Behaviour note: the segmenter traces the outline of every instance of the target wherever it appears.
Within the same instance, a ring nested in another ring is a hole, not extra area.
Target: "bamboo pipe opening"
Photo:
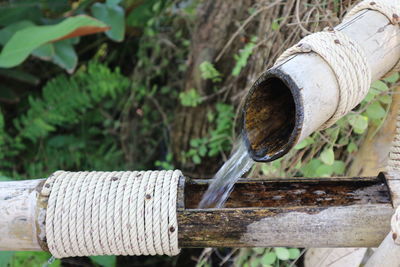
[[[253,160],[265,162],[274,160],[286,154],[296,143],[300,135],[303,118],[303,114],[299,90],[300,90],[292,79],[278,69],[270,69],[257,80],[251,89],[247,97],[243,111],[243,137],[248,149],[249,153]]]

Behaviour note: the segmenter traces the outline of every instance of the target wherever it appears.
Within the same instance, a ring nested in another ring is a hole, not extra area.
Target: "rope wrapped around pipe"
[[[367,94],[371,83],[371,71],[367,60],[366,53],[361,46],[344,33],[329,27],[326,31],[312,34],[305,37],[297,44],[286,50],[276,61],[275,66],[278,66],[288,59],[297,54],[314,52],[324,59],[331,68],[336,77],[339,88],[339,101],[336,110],[332,116],[322,125],[320,129],[328,128],[345,115],[361,102]],[[400,0],[375,0],[373,1],[362,1],[349,11],[344,20],[347,21],[361,11],[366,9],[380,12],[388,18],[391,24],[399,25],[400,4]],[[399,69],[400,65],[398,62],[391,72]]]
[[[393,142],[392,143],[391,150],[389,154],[388,166],[388,170],[389,176],[396,177],[400,177],[400,109],[397,116],[396,125],[396,130]],[[391,227],[392,237],[394,241],[397,245],[400,245],[400,207],[395,207],[396,209],[395,213],[391,219]]]
[[[49,196],[45,224],[46,235],[49,251],[57,258],[76,256],[105,255],[177,255],[180,251],[178,247],[178,228],[176,212],[177,200],[177,189],[179,178],[183,175],[179,170],[173,171],[81,172],[73,172],[57,171],[47,179],[42,191],[42,195]]]

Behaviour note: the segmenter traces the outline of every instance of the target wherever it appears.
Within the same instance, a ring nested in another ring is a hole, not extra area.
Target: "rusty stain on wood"
[[[375,246],[381,242],[389,230],[390,220],[393,210],[390,199],[390,194],[383,175],[377,177],[335,178],[295,178],[287,180],[277,180],[266,181],[241,179],[237,184],[226,204],[226,208],[218,209],[197,209],[198,204],[208,184],[207,180],[188,180],[185,187],[185,209],[178,211],[179,243],[181,247],[250,247],[263,246],[328,247]]]
[[[327,179],[323,178],[307,179],[300,179],[269,181],[251,180],[243,179],[238,182],[227,201],[225,207],[230,208],[263,207],[278,207],[311,206],[320,207],[329,206],[338,206],[373,203],[390,203],[390,196],[388,188],[383,177],[361,177],[358,179],[347,180],[342,178],[336,178]],[[186,183],[185,206],[189,209],[196,208],[208,185],[208,181],[199,181],[193,180]]]

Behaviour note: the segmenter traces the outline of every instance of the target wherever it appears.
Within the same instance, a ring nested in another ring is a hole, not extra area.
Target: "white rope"
[[[296,45],[285,51],[278,59],[275,65],[280,64],[288,58],[296,54],[314,52],[323,58],[329,65],[335,74],[339,87],[339,100],[337,108],[335,112],[332,116],[321,128],[326,128],[334,124],[337,120],[341,118],[357,105],[367,95],[371,80],[371,72],[366,57],[362,48],[342,32],[331,29],[330,31],[315,33],[305,37]]]
[[[400,22],[399,17],[400,11],[399,13],[400,0],[371,0],[367,1],[362,1],[356,5],[348,12],[344,18],[344,21],[348,21],[351,17],[355,16],[358,12],[368,9],[369,10],[373,10],[381,13],[387,17],[392,24],[399,24]]]
[[[368,92],[371,82],[371,71],[363,48],[344,33],[331,28],[326,31],[315,33],[305,37],[299,43],[285,51],[278,59],[274,66],[276,66],[296,54],[314,52],[324,59],[331,68],[335,75],[338,82],[339,90],[339,99],[337,108],[331,118],[320,127],[323,129],[329,127],[345,115],[361,102]],[[348,20],[361,11],[367,9],[373,10],[381,13],[387,17],[392,24],[397,25],[400,23],[400,0],[373,0],[369,1],[362,1],[349,11],[344,20]],[[391,71],[400,69],[400,61]]]
[[[389,154],[388,167],[388,175],[392,177],[400,177],[400,109],[397,117],[396,124],[396,130],[394,140],[393,139],[391,150]],[[396,207],[396,211],[391,220],[391,227],[392,235],[393,239],[396,244],[400,245],[400,207]]]
[[[179,171],[113,172],[70,172],[58,171],[48,178],[42,191],[43,195],[49,196],[46,218],[46,237],[50,252],[57,258],[76,256],[105,255],[177,255],[180,251],[178,247],[178,230],[176,208],[178,179],[183,174]]]
[[[369,0],[367,1],[362,1],[356,5],[348,12],[344,18],[344,22],[348,21],[358,13],[365,10],[371,10],[376,11],[382,14],[387,17],[391,24],[396,25],[400,25],[400,0]],[[400,61],[385,75],[387,76],[394,72],[400,71]]]

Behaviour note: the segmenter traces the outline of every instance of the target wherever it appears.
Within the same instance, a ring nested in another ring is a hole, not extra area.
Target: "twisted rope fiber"
[[[386,16],[389,20],[391,24],[396,25],[400,25],[400,0],[372,0],[370,1],[363,1],[358,4],[351,9],[347,14],[344,19],[344,21],[348,21],[348,20],[359,12],[365,10],[373,10],[381,13]],[[388,175],[393,177],[396,179],[400,179],[400,109],[396,121],[396,132],[389,155],[388,166]],[[391,228],[393,235],[394,242],[400,246],[400,207],[397,207],[396,211],[391,220]],[[400,70],[400,60],[389,73]]]
[[[339,99],[337,109],[331,117],[320,129],[328,128],[354,108],[367,95],[371,82],[371,70],[363,48],[344,33],[331,28],[326,31],[315,33],[305,37],[299,43],[288,49],[277,59],[275,66],[279,65],[294,55],[301,53],[306,53],[313,52],[317,54],[325,60],[335,74],[339,87]],[[399,17],[400,5],[400,0],[373,0],[369,1],[362,1],[349,11],[345,18],[345,22],[361,11],[367,9],[379,12],[386,16],[392,24],[397,25],[400,21]],[[398,63],[393,70],[399,69],[400,63]]]
[[[348,21],[359,12],[365,10],[371,10],[376,11],[382,14],[388,18],[391,24],[396,25],[400,25],[400,0],[369,0],[367,1],[363,1],[354,6],[346,15],[344,18],[344,22]],[[385,75],[387,76],[395,72],[400,71],[400,61]]]
[[[395,179],[400,179],[400,109],[397,116],[396,125],[396,131],[389,156],[388,165],[388,175],[397,178]],[[396,211],[391,220],[391,228],[393,235],[394,242],[400,246],[400,207],[397,207]]]
[[[367,95],[371,80],[371,72],[365,55],[361,47],[342,32],[331,29],[330,31],[315,33],[305,37],[296,45],[285,51],[278,59],[275,65],[278,65],[290,57],[299,53],[304,53],[315,52],[325,60],[331,68],[335,75],[339,86],[339,100],[337,108],[335,112],[327,122],[321,126],[321,129],[327,128],[332,125],[346,114],[358,104]]]
[[[178,181],[182,173],[177,171],[107,172],[72,172],[58,171],[51,175],[46,181],[41,194],[49,196],[46,218],[46,236],[50,252],[57,258],[76,256],[105,255],[177,255],[180,251],[178,247],[178,228],[176,212],[177,191]]]

